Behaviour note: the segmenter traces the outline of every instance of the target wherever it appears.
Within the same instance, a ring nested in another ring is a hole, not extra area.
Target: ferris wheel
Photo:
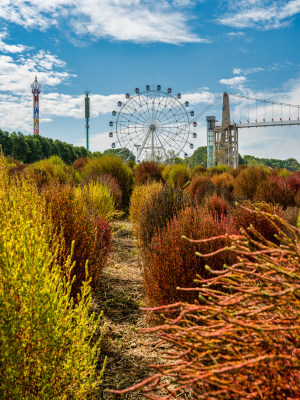
[[[118,111],[112,111],[113,120],[109,122],[110,128],[115,127],[115,129],[109,133],[109,137],[116,137],[116,142],[112,142],[112,148],[120,147],[120,152],[127,150],[131,151],[128,159],[135,157],[138,163],[142,159],[150,160],[166,159],[171,156],[179,156],[182,152],[186,158],[187,156],[186,150],[188,146],[192,150],[194,146],[190,139],[197,137],[197,132],[192,132],[192,128],[197,128],[197,123],[189,118],[194,116],[194,111],[189,110],[189,101],[182,102],[180,93],[174,96],[170,87],[165,92],[158,84],[154,89],[147,85],[146,90],[142,91],[138,88],[135,89],[135,93],[132,95],[126,93],[124,102],[118,101]]]

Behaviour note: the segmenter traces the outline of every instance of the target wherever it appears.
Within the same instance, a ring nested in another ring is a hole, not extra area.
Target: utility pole
[[[89,150],[89,127],[90,109],[90,105],[89,92],[87,91],[84,93],[86,94],[85,101],[85,110],[86,128],[86,149]]]
[[[33,98],[33,134],[35,135],[39,135],[39,97],[41,85],[40,84],[37,80],[37,77],[35,77],[35,80],[31,86],[32,90]]]

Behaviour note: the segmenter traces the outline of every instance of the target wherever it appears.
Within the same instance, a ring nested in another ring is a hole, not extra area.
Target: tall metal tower
[[[35,79],[32,85],[31,85],[33,97],[33,134],[35,135],[39,135],[39,95],[41,91],[40,90],[41,86],[39,82],[37,81],[37,77],[35,77]]]
[[[237,168],[238,164],[238,129],[235,123],[231,124],[230,119],[230,114],[229,95],[224,91],[223,98],[222,121],[222,126],[215,126],[214,131],[214,164],[219,165],[221,164],[226,165],[231,168]]]
[[[89,127],[90,109],[90,104],[89,93],[90,92],[86,91],[85,104],[85,110],[86,128],[86,149],[89,150]]]

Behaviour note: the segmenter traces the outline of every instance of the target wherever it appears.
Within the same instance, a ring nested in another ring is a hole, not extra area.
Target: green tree
[[[6,156],[13,156],[13,141],[8,132],[3,132],[1,129],[0,131],[0,145],[2,148],[3,154]]]
[[[194,152],[193,155],[186,159],[187,163],[192,167],[198,166],[200,165],[207,166],[207,146],[200,146],[202,147],[198,147]]]
[[[130,160],[134,160],[134,162],[136,158],[134,155],[129,149],[125,148],[123,149],[108,149],[103,152],[104,155],[115,155],[119,157],[125,161]]]
[[[23,134],[19,132],[17,133],[13,132],[10,137],[12,138],[13,144],[13,157],[18,160],[26,163],[26,159],[27,155],[30,151],[29,147]]]

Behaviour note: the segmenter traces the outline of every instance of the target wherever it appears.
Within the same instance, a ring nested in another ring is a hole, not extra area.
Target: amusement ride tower
[[[35,77],[35,79],[32,85],[31,85],[33,97],[33,134],[35,135],[39,135],[39,97],[41,85],[40,84],[37,80],[37,77]]]

